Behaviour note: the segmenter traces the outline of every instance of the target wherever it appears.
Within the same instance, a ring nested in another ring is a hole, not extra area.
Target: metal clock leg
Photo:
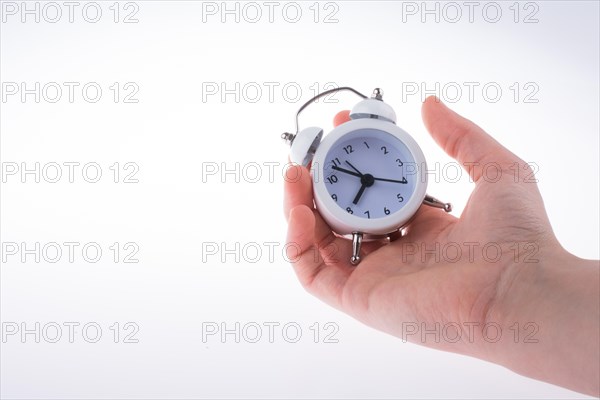
[[[351,264],[353,265],[357,265],[360,261],[361,260],[360,255],[361,244],[362,244],[363,233],[359,232],[353,232],[352,235],[352,251]]]
[[[426,195],[423,201],[423,204],[433,207],[444,209],[445,212],[450,212],[452,211],[452,207],[451,203],[445,203],[429,195]]]

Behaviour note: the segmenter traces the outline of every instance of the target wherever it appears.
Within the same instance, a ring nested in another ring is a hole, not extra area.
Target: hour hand
[[[366,184],[362,184],[358,192],[353,201],[353,204],[357,205],[367,186]]]

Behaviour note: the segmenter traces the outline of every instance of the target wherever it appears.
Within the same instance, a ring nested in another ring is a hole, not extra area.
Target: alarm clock
[[[425,157],[420,147],[411,135],[396,125],[396,113],[383,99],[383,91],[377,87],[370,98],[349,87],[340,87],[323,92],[312,98],[299,109],[296,115],[296,134],[284,133],[281,137],[291,146],[290,157],[291,162],[310,167],[313,186],[313,193],[316,209],[336,234],[351,239],[353,243],[350,261],[354,266],[360,262],[361,241],[382,238],[403,230],[423,204],[439,208],[451,212],[451,203],[444,203],[426,194],[427,186],[427,166]],[[320,97],[342,90],[350,91],[363,99],[353,107],[350,113],[350,120],[338,126],[323,137],[323,128],[309,127],[300,131],[298,121],[300,113],[310,104]]]

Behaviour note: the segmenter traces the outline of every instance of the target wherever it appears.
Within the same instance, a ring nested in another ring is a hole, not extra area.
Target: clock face
[[[325,157],[323,169],[323,179],[328,193],[338,206],[353,216],[368,219],[374,219],[386,217],[402,209],[414,193],[418,177],[415,159],[405,144],[396,137],[381,130],[365,128],[353,131],[339,138],[331,147]]]

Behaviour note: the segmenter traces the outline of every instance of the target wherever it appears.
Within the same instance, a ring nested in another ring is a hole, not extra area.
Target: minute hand
[[[381,178],[374,177],[373,179],[375,180],[382,181],[397,183],[406,184],[408,183],[405,177],[402,178],[402,180],[397,180]]]
[[[353,171],[338,167],[334,165],[334,166],[330,167],[333,169],[344,173],[358,177],[362,177],[362,175],[357,173]]]

